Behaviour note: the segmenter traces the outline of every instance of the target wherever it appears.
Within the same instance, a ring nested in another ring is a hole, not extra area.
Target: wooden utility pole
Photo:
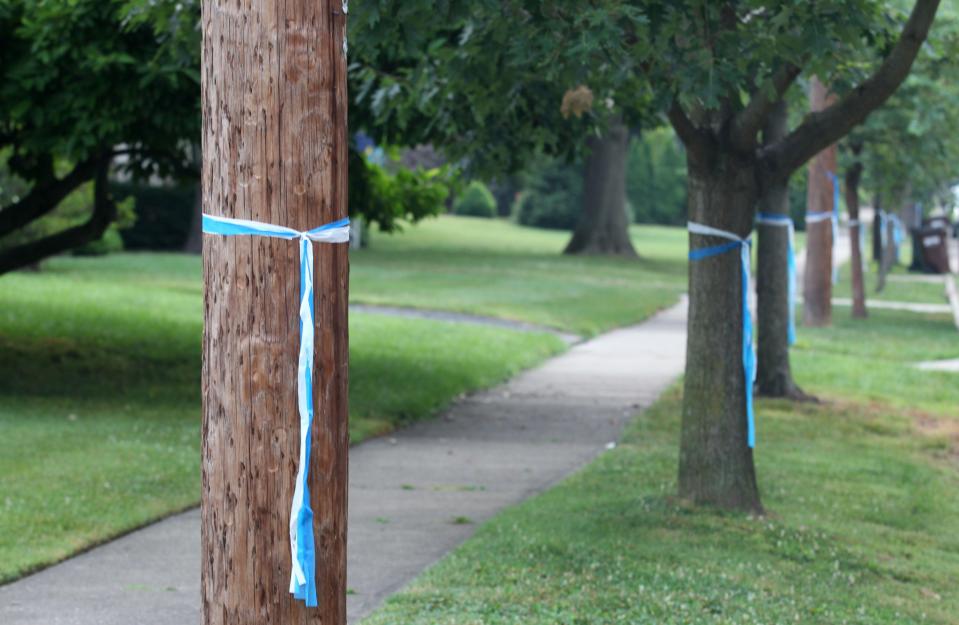
[[[833,257],[833,231],[830,219],[806,224],[806,259],[803,290],[804,296],[803,324],[807,326],[826,326],[831,324],[832,269]],[[834,204],[834,185],[830,174],[837,173],[837,146],[831,145],[810,160],[808,168],[807,203],[807,215],[822,213],[832,213]],[[810,108],[812,112],[820,111],[834,103],[836,98],[818,79],[812,78],[810,89]]]
[[[346,623],[346,512],[348,433],[347,381],[348,347],[347,322],[348,254],[346,245],[315,245],[315,369],[309,486],[314,519],[318,608],[308,608],[289,594],[291,567],[289,523],[299,449],[297,384],[299,277],[298,242],[255,236],[206,236],[204,244],[205,313],[203,378],[202,521],[202,622],[206,625],[342,625]],[[345,6],[344,0],[204,0],[202,22],[203,212],[306,230],[343,218],[347,212],[347,124]]]

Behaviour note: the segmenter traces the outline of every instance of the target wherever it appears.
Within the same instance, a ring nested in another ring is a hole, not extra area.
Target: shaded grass
[[[865,290],[867,306],[870,299],[889,301],[918,303],[941,304],[947,303],[943,284],[939,281],[934,283],[922,279],[931,277],[941,280],[941,276],[933,276],[911,273],[906,269],[907,265],[898,265],[893,268],[882,291],[876,292],[878,276],[878,265],[872,262],[865,276]],[[851,288],[850,267],[847,263],[841,267],[839,282],[834,287],[833,292],[834,296],[847,298],[851,297]]]
[[[201,289],[197,259],[169,255],[127,255],[98,259],[59,259],[42,273],[6,275],[0,282],[0,457],[0,583],[36,567],[57,561],[87,546],[177,510],[196,504],[199,499]],[[518,333],[505,329],[355,314],[351,319],[351,440],[357,441],[429,415],[462,393],[492,385],[564,348],[552,335]]]
[[[640,259],[561,256],[570,233],[518,227],[506,221],[446,216],[408,228],[401,236],[374,236],[371,248],[352,254],[351,297],[355,302],[450,310],[532,322],[589,336],[608,329],[641,321],[656,311],[674,303],[686,287],[686,258],[687,236],[684,229],[653,226],[633,226],[630,231]]]
[[[365,621],[372,624],[521,623],[527,624],[696,623],[708,624],[781,623],[852,624],[955,623],[959,608],[959,472],[959,402],[955,376],[914,372],[907,364],[916,358],[959,354],[959,337],[947,319],[879,310],[866,322],[839,319],[836,329],[802,330],[793,363],[800,383],[828,400],[820,405],[770,401],[758,402],[759,442],[755,458],[768,517],[761,518],[694,508],[675,498],[681,397],[677,387],[631,424],[621,445],[555,488],[492,519],[470,540]]]

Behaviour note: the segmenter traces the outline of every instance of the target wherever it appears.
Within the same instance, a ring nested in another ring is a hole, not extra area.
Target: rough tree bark
[[[806,258],[803,290],[804,294],[803,325],[816,327],[831,325],[831,316],[833,245],[833,231],[830,219],[806,224]],[[832,213],[834,200],[834,186],[829,174],[837,172],[837,152],[834,144],[813,157],[808,166],[807,215],[825,212]],[[810,109],[814,112],[820,111],[835,103],[836,99],[818,79],[813,77],[810,88]]]
[[[298,242],[256,237],[207,237],[204,246],[205,296],[201,537],[202,545],[202,622],[206,625],[342,625],[346,623],[347,368],[348,364],[347,310],[348,260],[346,245],[315,245],[316,368],[313,401],[315,408],[309,481],[314,520],[319,608],[307,608],[288,593],[290,577],[289,517],[298,457],[299,424],[296,401],[299,281]],[[271,0],[262,2],[207,0],[202,7],[203,57],[203,205],[206,213],[254,220],[306,230],[347,216],[347,116],[344,1],[340,0]]]
[[[758,261],[756,270],[758,350],[757,390],[759,394],[772,397],[788,397],[796,399],[806,399],[806,395],[794,382],[791,371],[788,335],[789,315],[789,276],[788,261],[789,229],[785,227],[760,223],[757,229],[758,239]],[[762,213],[789,216],[789,202],[788,179],[771,180],[763,190],[759,202],[759,209]],[[770,144],[783,138],[788,132],[788,105],[783,99],[772,111],[764,129],[764,144]]]
[[[745,408],[745,383],[742,360],[742,296],[740,254],[735,250],[689,264],[689,303],[687,348],[679,475],[679,494],[697,503],[760,512],[761,508],[752,452],[747,443],[747,424]],[[689,178],[689,214],[691,220],[745,236],[752,230],[753,211],[742,207],[754,207],[758,196],[754,162],[740,161],[737,156],[703,146],[687,151]],[[690,235],[690,250],[728,242],[714,237]]]
[[[848,168],[845,178],[846,190],[846,202],[850,218],[853,223],[850,227],[852,296],[853,301],[852,314],[853,318],[864,318],[868,316],[866,306],[863,269],[863,251],[860,245],[861,240],[860,233],[863,227],[859,221],[859,186],[863,168],[862,163],[858,160]],[[861,146],[853,146],[852,150],[857,159],[861,150]]]
[[[580,220],[564,253],[571,254],[615,255],[631,257],[637,256],[628,233],[629,222],[626,212],[626,172],[629,131],[620,119],[612,120],[604,136],[600,138],[593,137],[588,140],[589,155],[586,161],[584,175],[583,210]]]

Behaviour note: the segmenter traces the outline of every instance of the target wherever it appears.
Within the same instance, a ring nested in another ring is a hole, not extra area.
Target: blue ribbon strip
[[[744,374],[745,395],[747,422],[747,441],[750,448],[755,447],[755,426],[753,404],[753,387],[756,377],[756,357],[753,345],[753,328],[749,304],[751,255],[749,238],[744,239],[732,233],[693,222],[688,222],[689,233],[707,236],[712,236],[731,240],[730,242],[716,246],[690,251],[689,256],[690,261],[697,261],[722,254],[739,248],[740,254],[742,297],[742,359]]]
[[[795,313],[797,293],[797,271],[795,253],[795,229],[792,219],[786,215],[760,212],[757,216],[757,224],[780,227],[786,227],[788,231],[787,264],[788,268],[788,300],[789,304],[788,323],[788,342],[790,346],[796,343]]]
[[[349,241],[349,219],[343,219],[303,232],[288,228],[248,220],[211,216],[204,213],[202,223],[203,233],[227,236],[262,236],[291,240],[298,239],[300,243],[300,270],[299,341],[297,400],[300,425],[300,445],[298,467],[291,510],[290,537],[292,566],[290,592],[309,607],[317,607],[315,571],[315,540],[313,532],[313,513],[310,507],[310,495],[307,480],[310,455],[310,443],[313,418],[312,383],[313,371],[315,314],[313,293],[314,275],[313,243],[340,243]]]

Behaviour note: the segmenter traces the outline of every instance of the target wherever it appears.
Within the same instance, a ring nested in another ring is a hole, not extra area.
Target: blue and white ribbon
[[[756,224],[788,228],[787,264],[788,268],[787,281],[789,310],[788,315],[788,345],[793,345],[796,340],[795,314],[797,291],[797,271],[795,253],[795,230],[793,221],[788,215],[759,212],[757,216]]]
[[[756,377],[756,356],[753,344],[753,328],[749,304],[750,284],[751,248],[749,238],[742,238],[733,233],[693,222],[688,222],[688,231],[693,234],[717,237],[730,240],[726,244],[690,251],[689,256],[690,261],[697,261],[738,249],[740,253],[742,295],[742,361],[744,373],[745,396],[747,423],[747,441],[750,448],[755,447],[755,428],[753,404],[753,387]]]
[[[315,540],[313,532],[313,517],[307,480],[310,455],[310,443],[313,418],[313,373],[315,312],[313,295],[314,273],[313,243],[340,243],[349,241],[349,219],[342,219],[308,231],[299,231],[284,227],[249,220],[220,217],[204,214],[202,224],[203,233],[230,236],[261,236],[300,241],[300,257],[299,349],[297,382],[297,401],[300,425],[300,443],[298,465],[290,518],[290,540],[292,564],[290,591],[296,599],[303,600],[308,607],[317,607],[315,572]]]

